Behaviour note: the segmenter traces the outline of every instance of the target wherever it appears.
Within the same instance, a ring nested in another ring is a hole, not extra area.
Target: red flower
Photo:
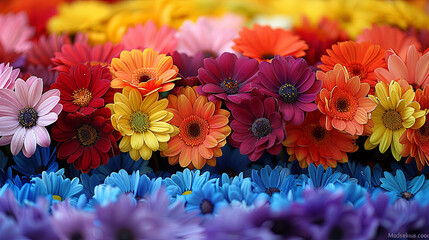
[[[86,173],[90,170],[107,163],[109,159],[115,155],[119,154],[119,149],[116,143],[121,136],[119,132],[114,131],[110,119],[111,113],[108,108],[102,108],[96,110],[88,116],[78,112],[74,113],[60,115],[56,125],[52,130],[52,136],[54,140],[59,142],[58,153],[57,157],[60,159],[66,159],[69,164],[73,163],[76,169]]]
[[[94,111],[97,108],[103,107],[106,102],[112,102],[113,98],[113,90],[109,91],[112,77],[109,68],[98,65],[91,67],[90,65],[80,64],[75,67],[71,67],[68,73],[60,73],[55,83],[51,85],[51,88],[59,89],[61,93],[61,98],[60,103],[63,104],[63,111],[73,113],[77,111],[87,115]]]

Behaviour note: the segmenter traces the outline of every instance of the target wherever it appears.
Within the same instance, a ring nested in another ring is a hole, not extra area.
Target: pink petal
[[[44,127],[49,125],[53,123],[58,119],[58,115],[56,113],[52,112],[43,116],[40,116],[37,121],[37,125],[43,126]]]
[[[3,105],[3,101],[7,101],[11,103],[7,105],[10,107],[13,108],[21,109],[23,106],[17,99],[16,93],[13,91],[9,89],[0,89],[0,98],[4,98],[1,105]]]
[[[410,79],[408,79],[408,72],[404,62],[403,61],[399,56],[395,55],[391,55],[388,60],[389,71],[398,79],[405,79],[408,81],[412,80]],[[413,83],[411,82],[407,82],[411,84]]]
[[[10,144],[12,139],[13,135],[10,135],[6,136],[0,137],[0,146],[2,146]]]
[[[18,120],[16,117],[12,117],[6,116],[4,117],[0,117],[0,135],[2,136],[11,135],[15,133],[17,128],[19,124]]]
[[[36,111],[37,111],[39,116],[41,116],[45,115],[51,111],[58,103],[60,99],[61,98],[57,96],[53,96],[47,99],[39,105],[37,106]]]
[[[15,90],[17,99],[21,104],[21,105],[25,107],[28,106],[28,87],[26,83],[22,79],[18,79],[16,82]]]
[[[26,132],[24,143],[23,153],[27,158],[32,156],[34,153],[36,149],[36,136],[33,130],[34,129],[28,129]]]
[[[36,136],[37,142],[37,144],[43,147],[47,147],[50,145],[51,141],[50,136],[46,128],[38,125],[37,125],[32,128],[33,129]]]
[[[29,88],[28,93],[28,102],[29,106],[34,107],[39,101],[41,97],[43,88],[43,83],[41,79],[37,79]]]
[[[26,132],[26,129],[22,127],[19,127],[15,134],[13,136],[11,142],[11,151],[13,155],[17,155],[21,150],[23,146]]]
[[[45,101],[47,101],[45,100],[54,96],[60,97],[60,91],[57,89],[52,89],[48,91],[43,94],[40,99],[38,104],[34,107],[37,110],[39,108],[39,104],[40,105]]]

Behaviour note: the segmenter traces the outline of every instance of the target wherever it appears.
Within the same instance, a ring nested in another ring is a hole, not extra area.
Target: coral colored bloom
[[[221,102],[214,103],[208,101],[206,97],[197,94],[195,88],[188,87],[181,90],[178,96],[172,95],[168,96],[169,102],[168,111],[172,112],[174,116],[170,122],[173,125],[179,128],[179,133],[173,137],[168,143],[168,148],[162,152],[162,155],[168,157],[168,161],[172,165],[179,163],[181,167],[194,167],[200,170],[206,163],[213,167],[216,163],[216,157],[222,156],[221,148],[226,144],[226,137],[230,134],[231,130],[228,124],[228,118],[230,114],[228,111],[221,109]]]
[[[27,51],[26,55],[28,63],[34,65],[39,65],[48,66],[52,65],[51,58],[55,57],[55,52],[60,52],[63,45],[67,44],[71,44],[70,38],[65,33],[61,35],[51,34],[49,36],[43,35],[33,44],[32,48]]]
[[[304,113],[313,111],[317,109],[317,106],[314,102],[322,86],[322,82],[315,79],[315,74],[308,66],[304,59],[300,58],[296,59],[291,56],[284,57],[276,56],[271,63],[266,62],[260,63],[260,70],[256,82],[261,86],[260,91],[277,99],[283,120],[290,122],[291,124],[298,125],[304,121]]]
[[[122,44],[118,44],[112,45],[111,43],[107,43],[99,45],[92,47],[86,43],[82,42],[78,42],[73,44],[66,44],[61,47],[61,51],[55,53],[55,57],[51,59],[52,63],[56,66],[52,69],[62,72],[68,72],[71,66],[76,66],[82,63],[86,64],[89,63],[93,66],[99,64],[105,66],[109,65],[113,57],[118,57],[123,48]]]
[[[423,126],[426,120],[426,111],[420,109],[420,104],[414,100],[415,94],[411,86],[404,80],[397,81],[392,81],[389,85],[383,82],[379,82],[375,88],[375,96],[370,95],[370,98],[377,103],[376,109],[371,113],[374,124],[372,135],[365,141],[365,149],[372,149],[379,145],[379,149],[381,153],[386,152],[389,147],[391,147],[391,151],[396,160],[400,161],[401,158],[400,153],[402,152],[403,146],[399,141],[402,134],[408,129],[417,129]]]
[[[119,154],[119,149],[116,142],[120,139],[120,134],[113,129],[110,119],[111,113],[108,108],[100,108],[87,115],[82,114],[78,112],[66,114],[66,113],[61,114],[56,125],[52,130],[53,139],[59,142],[58,155],[58,159],[66,159],[69,164],[73,163],[73,165],[76,169],[86,173],[91,169],[94,169],[101,165],[105,165],[112,156]]]
[[[231,122],[231,128],[234,130],[231,136],[233,140],[239,143],[240,153],[244,155],[248,155],[251,161],[256,161],[261,157],[265,150],[272,155],[276,155],[280,153],[281,149],[281,142],[285,139],[286,135],[283,121],[277,107],[276,100],[271,97],[265,97],[254,90],[250,99],[245,99],[239,104],[231,107],[231,111],[234,118]]]
[[[0,63],[0,89],[4,89],[4,88],[8,89],[13,90],[15,86],[15,82],[20,72],[20,70],[18,69],[13,69],[13,67],[8,65],[10,64],[9,63],[5,64],[6,63]]]
[[[301,57],[305,56],[305,52],[308,48],[308,45],[296,35],[289,31],[282,29],[273,29],[268,26],[262,26],[255,24],[252,29],[244,27],[239,33],[239,37],[233,40],[235,44],[232,48],[237,51],[248,57],[257,59],[259,61],[269,61],[277,55],[284,56],[290,55],[296,57]]]
[[[208,58],[204,60],[204,66],[198,70],[198,78],[202,85],[197,88],[197,91],[200,95],[207,96],[209,101],[217,101],[222,100],[227,103],[231,102],[236,104],[240,103],[242,99],[250,99],[250,92],[252,89],[251,84],[256,77],[259,67],[258,61],[244,57],[238,59],[236,55],[227,52],[215,59]]]
[[[168,123],[174,116],[171,112],[165,111],[168,104],[168,99],[158,100],[159,94],[156,92],[142,99],[142,96],[138,90],[130,87],[125,87],[121,93],[116,93],[114,99],[114,103],[106,106],[112,110],[112,116],[111,118],[113,127],[123,135],[119,147],[122,152],[129,152],[132,159],[136,161],[140,159],[149,160],[153,152],[158,150],[162,151],[167,149],[167,143],[174,132],[174,127]]]
[[[325,73],[321,71],[317,71],[317,78],[323,82],[322,88],[316,100],[319,110],[324,114],[320,120],[327,130],[332,130],[332,128],[349,133],[352,135],[362,135],[364,131],[364,125],[367,124],[370,117],[369,113],[374,110],[377,104],[369,98],[367,97],[370,87],[368,83],[361,83],[359,78],[357,76],[350,78],[346,68],[337,63],[334,68],[334,69]]]
[[[408,51],[405,59],[403,59],[399,56],[395,54],[390,55],[388,59],[388,69],[380,68],[375,70],[375,75],[379,80],[388,84],[393,80],[396,81],[400,79],[405,79],[408,83],[416,88],[423,88],[429,85],[429,54],[427,53],[423,55],[419,52],[416,47],[412,45],[408,49]]]
[[[329,130],[325,129],[324,125],[321,125],[319,120],[322,115],[319,111],[313,111],[315,112],[308,113],[302,125],[294,126],[289,124],[285,126],[288,136],[282,144],[287,147],[287,152],[290,156],[289,161],[298,160],[301,167],[306,168],[311,163],[323,165],[325,169],[329,167],[336,167],[338,163],[343,163],[348,161],[347,153],[351,153],[357,151],[358,147],[355,143],[357,136],[352,136],[346,133],[341,132],[335,129]]]
[[[60,73],[55,83],[51,85],[51,89],[59,89],[61,92],[61,98],[60,102],[63,106],[63,111],[72,113],[76,112],[80,112],[85,115],[88,115],[96,109],[104,106],[106,102],[112,102],[113,98],[112,94],[106,94],[110,88],[111,75],[109,69],[100,65],[92,67],[90,65],[80,64],[75,67],[71,66],[68,73]]]
[[[20,79],[16,80],[15,91],[8,89],[0,89],[0,116],[2,120],[0,127],[0,145],[5,145],[10,144],[12,154],[17,155],[22,150],[24,156],[29,157],[34,154],[37,145],[44,147],[48,147],[51,142],[49,134],[45,127],[55,122],[62,109],[62,105],[58,103],[60,99],[60,90],[50,90],[42,95],[43,83],[42,79],[34,77],[30,77],[27,81]]]
[[[374,69],[387,67],[385,60],[385,51],[378,45],[374,45],[368,42],[358,43],[351,41],[347,41],[345,42],[341,42],[332,46],[332,49],[327,50],[327,55],[322,56],[321,61],[324,63],[318,67],[325,72],[332,70],[337,63],[338,63],[346,67],[349,73],[350,77],[359,76],[361,81],[370,84],[370,94],[372,94],[377,81],[374,73]]]
[[[414,45],[417,49],[421,50],[421,45],[417,39],[413,36],[408,35],[404,32],[398,28],[386,25],[378,26],[374,24],[371,28],[364,29],[362,33],[357,37],[356,42],[370,42],[373,44],[378,45],[382,48],[387,51],[391,49],[396,53],[402,58],[404,59],[407,54],[409,46]]]
[[[134,27],[129,28],[128,30],[122,38],[122,42],[125,49],[138,49],[143,51],[146,48],[151,48],[158,52],[166,54],[174,51],[177,45],[178,41],[175,36],[176,30],[165,25],[158,29],[156,25],[152,21],[148,20],[144,26],[138,24]]]
[[[164,54],[159,54],[151,48],[147,48],[143,52],[136,49],[129,51],[122,51],[119,58],[112,59],[111,66],[111,71],[114,78],[111,83],[111,87],[120,89],[129,86],[133,88],[138,89],[143,96],[149,95],[155,92],[164,92],[173,89],[174,85],[173,81],[175,81],[178,70],[176,66],[174,65],[171,57]]]

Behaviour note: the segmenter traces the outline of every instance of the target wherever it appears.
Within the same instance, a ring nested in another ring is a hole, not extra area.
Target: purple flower
[[[244,99],[249,99],[252,88],[250,83],[255,79],[259,64],[257,60],[245,57],[237,58],[237,56],[231,53],[225,52],[219,57],[215,59],[208,58],[204,60],[204,67],[198,70],[199,79],[202,85],[197,88],[197,91],[200,95],[207,96],[210,101],[216,101],[223,100],[227,103],[230,102],[238,104]]]
[[[61,238],[62,239],[94,239],[94,217],[91,213],[78,210],[66,203],[62,202],[57,204],[53,206],[52,222],[53,226]]]
[[[179,70],[177,77],[181,78],[175,82],[176,87],[173,89],[172,94],[177,94],[179,89],[186,86],[193,86],[201,84],[198,79],[198,69],[203,66],[203,62],[205,58],[202,52],[197,53],[196,55],[191,57],[184,53],[180,53],[175,51],[172,55],[174,65],[176,65]]]
[[[296,59],[291,56],[283,57],[279,56],[275,56],[271,63],[263,62],[260,65],[258,76],[256,81],[262,92],[277,99],[279,104],[279,108],[283,119],[295,125],[298,125],[302,123],[304,119],[304,112],[311,112],[317,109],[317,106],[314,101],[321,88],[322,84],[321,80],[316,80],[314,72],[309,67],[305,60],[301,58]]]

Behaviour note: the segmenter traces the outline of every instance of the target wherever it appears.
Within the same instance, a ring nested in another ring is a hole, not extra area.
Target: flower
[[[321,121],[327,130],[331,130],[334,128],[340,131],[344,131],[353,135],[362,135],[364,131],[364,127],[368,122],[370,118],[370,112],[374,110],[377,104],[367,97],[366,97],[370,89],[370,85],[367,83],[361,83],[359,78],[357,76],[350,78],[347,69],[339,64],[336,64],[332,70],[325,73],[321,71],[317,71],[317,78],[323,82],[322,90],[320,92],[316,101],[319,109],[323,114]]]
[[[79,64],[76,66],[71,66],[67,73],[60,73],[55,83],[51,84],[51,89],[58,89],[61,93],[60,98],[61,96],[60,102],[63,106],[63,111],[72,113],[76,112],[80,112],[85,115],[88,115],[96,109],[104,106],[106,102],[112,102],[113,99],[112,94],[107,94],[110,87],[111,74],[108,68],[98,65],[92,67],[88,64]]]
[[[52,217],[52,226],[58,233],[61,239],[93,239],[94,235],[95,226],[94,225],[94,215],[91,213],[75,209],[67,204],[61,203],[53,206]]]
[[[93,171],[91,175],[97,175],[101,178],[104,179],[113,172],[118,172],[122,169],[126,171],[130,174],[138,170],[140,174],[148,174],[153,171],[148,165],[149,161],[145,161],[141,158],[136,161],[131,158],[129,154],[125,153],[121,153],[117,155],[110,159],[106,165],[100,166]]]
[[[172,199],[181,199],[186,201],[190,194],[195,190],[200,189],[208,182],[212,183],[216,180],[214,179],[209,180],[210,176],[210,172],[205,172],[200,175],[200,170],[195,170],[191,171],[188,169],[184,169],[183,172],[178,172],[174,174],[170,177],[164,179],[164,184],[168,193]]]
[[[396,198],[402,198],[406,200],[410,200],[415,197],[419,197],[426,198],[424,197],[427,193],[427,191],[420,191],[425,181],[425,176],[423,175],[418,176],[412,179],[411,181],[407,182],[404,175],[403,171],[397,169],[395,178],[390,172],[384,172],[384,178],[380,178],[381,183],[382,183],[380,187],[394,194]],[[418,194],[421,196],[416,196]]]
[[[51,151],[50,146],[46,147],[38,147],[33,155],[29,158],[26,157],[21,153],[13,157],[15,163],[12,167],[20,173],[26,176],[32,177],[41,175],[43,171],[50,172],[56,172],[58,169],[58,163],[56,162],[55,151]]]
[[[290,177],[289,169],[285,168],[277,167],[273,169],[268,165],[258,171],[253,168],[252,172],[253,188],[254,186],[253,192],[258,193],[265,193],[272,197],[276,193],[281,193],[287,195],[290,189],[288,186],[295,185],[295,180],[291,175]]]
[[[231,122],[231,127],[233,130],[232,139],[241,145],[239,145],[241,154],[248,155],[251,161],[256,161],[261,157],[265,150],[272,155],[276,155],[280,153],[281,149],[281,143],[286,137],[285,129],[279,112],[277,112],[277,105],[275,99],[271,97],[264,97],[253,91],[251,99],[245,99],[239,104],[231,108],[231,111],[234,118]]]
[[[151,48],[158,52],[165,54],[169,53],[174,51],[177,45],[178,41],[175,36],[176,30],[165,25],[158,29],[154,22],[149,19],[144,26],[138,24],[134,27],[128,28],[128,31],[123,35],[122,40],[125,49],[138,49],[143,51],[146,48]]]
[[[105,179],[104,184],[114,187],[118,187],[121,191],[123,194],[128,193],[135,197],[137,193],[137,189],[139,185],[140,174],[138,171],[134,172],[130,175],[125,170],[121,169],[118,173],[114,172],[113,172]]]
[[[4,64],[6,63],[0,63],[0,89],[7,89],[14,90],[15,86],[15,82],[20,72],[20,70],[19,68],[15,69],[12,69],[14,68],[8,64],[10,63]]]
[[[50,66],[46,67],[42,65],[29,65],[25,74],[29,76],[35,76],[42,79],[43,81],[43,92],[45,92],[51,89],[51,85],[55,82],[58,76],[59,75],[57,71],[51,71],[51,67]],[[26,76],[24,75],[23,80]]]
[[[286,121],[292,124],[297,125],[301,124],[304,120],[304,113],[313,111],[317,109],[317,106],[314,102],[323,83],[315,78],[315,74],[308,66],[304,59],[300,58],[296,59],[291,56],[283,57],[277,56],[269,63],[265,62],[260,64],[260,70],[256,82],[261,86],[260,91],[266,95],[274,97],[277,101],[282,118]]]
[[[384,57],[385,57],[385,51],[378,45],[374,45],[368,42],[357,43],[352,41],[345,41],[333,45],[331,49],[327,49],[327,55],[322,56],[321,61],[324,63],[318,67],[325,72],[332,70],[337,63],[338,63],[347,68],[350,77],[359,76],[361,82],[367,83],[371,86],[370,94],[372,94],[377,80],[375,76],[374,70],[378,68],[383,68],[387,67]]]
[[[386,25],[378,26],[374,24],[371,28],[367,28],[363,30],[361,34],[357,36],[356,41],[359,42],[370,42],[373,44],[378,45],[382,48],[387,51],[391,49],[396,53],[403,59],[406,57],[409,46],[414,45],[417,49],[421,49],[421,45],[419,41],[413,36],[409,35],[402,31],[398,28]]]
[[[175,81],[178,70],[176,66],[174,65],[171,57],[164,54],[159,54],[151,48],[146,48],[143,52],[136,49],[129,51],[122,51],[119,58],[113,58],[111,64],[111,70],[113,77],[111,84],[111,87],[120,89],[129,86],[138,89],[143,96],[147,96],[155,92],[165,92],[173,89],[174,85],[173,81]]]
[[[48,147],[51,143],[49,134],[45,127],[55,122],[62,109],[62,105],[58,103],[60,99],[60,92],[57,90],[50,90],[42,95],[43,83],[42,79],[34,77],[30,77],[27,81],[20,79],[16,80],[15,87],[15,91],[8,89],[0,89],[0,106],[1,104],[0,115],[3,120],[0,129],[0,145],[11,144],[11,151],[13,155],[17,155],[22,149],[24,156],[29,157],[33,155],[36,150],[36,146]]]
[[[201,84],[198,78],[198,72],[199,68],[203,67],[204,57],[204,53],[200,52],[195,55],[191,57],[186,54],[175,51],[171,56],[172,56],[174,64],[176,65],[179,71],[177,76],[179,79],[175,81],[175,87],[171,93],[176,94],[179,92],[181,88],[188,86],[193,86]]]
[[[426,112],[425,110],[420,110],[420,104],[414,101],[415,94],[411,86],[404,80],[400,80],[399,82],[391,81],[389,85],[383,82],[376,83],[375,92],[375,96],[370,95],[370,98],[377,103],[377,107],[372,113],[372,119],[374,122],[373,132],[369,138],[365,141],[365,149],[372,149],[379,145],[380,152],[383,153],[390,147],[393,155],[398,162],[401,158],[400,154],[404,146],[398,141],[401,136],[408,128],[417,129],[424,125]]]
[[[31,180],[34,182],[34,189],[33,189],[35,197],[43,197],[50,198],[49,200],[53,202],[60,202],[69,198],[78,197],[84,187],[79,183],[79,179],[75,178],[71,180],[65,177],[54,172],[49,173],[43,172],[41,177],[36,177]]]
[[[302,175],[303,181],[307,184],[312,188],[325,188],[330,184],[335,184],[338,182],[342,182],[339,180],[342,175],[340,172],[333,172],[331,167],[328,167],[325,172],[324,166],[320,164],[317,167],[312,163],[308,165],[308,178],[307,175]]]
[[[358,148],[355,143],[357,136],[352,136],[334,129],[329,131],[324,128],[325,124],[321,125],[319,120],[322,115],[319,111],[313,111],[315,112],[308,113],[303,123],[300,126],[286,125],[286,131],[288,136],[282,144],[287,147],[287,152],[290,156],[289,161],[298,160],[301,168],[305,168],[311,163],[323,165],[325,169],[329,167],[335,168],[337,166],[337,162],[343,163],[348,161],[347,153],[355,152]]]
[[[237,51],[248,57],[257,59],[259,61],[269,61],[277,55],[284,56],[290,55],[296,57],[302,57],[306,55],[304,51],[308,49],[308,45],[296,35],[289,31],[277,28],[276,30],[268,26],[262,26],[255,24],[252,29],[245,27],[239,32],[239,37],[234,40],[235,45],[231,48]]]
[[[136,161],[142,158],[145,160],[150,160],[153,151],[163,150],[167,150],[167,143],[175,130],[168,122],[173,118],[173,114],[166,110],[168,103],[167,99],[158,100],[159,94],[156,92],[146,97],[142,101],[142,96],[138,90],[130,87],[125,87],[121,93],[116,93],[114,99],[114,103],[108,106],[112,112],[111,120],[114,128],[122,134],[122,138],[119,147],[122,152],[129,152],[132,159]]]
[[[69,164],[73,163],[75,169],[80,170],[86,174],[91,168],[94,169],[107,163],[109,159],[115,155],[119,154],[119,150],[116,143],[120,136],[113,128],[110,121],[110,110],[107,108],[99,108],[87,116],[78,112],[66,114],[61,114],[56,125],[52,130],[53,139],[59,142],[57,158],[62,159],[66,159]]]
[[[416,88],[423,88],[429,85],[429,65],[427,62],[429,58],[429,54],[427,53],[421,56],[421,54],[413,44],[408,49],[408,51],[405,60],[396,54],[393,54],[388,57],[388,62],[387,69],[380,68],[375,70],[375,75],[379,80],[388,84],[392,81],[396,81],[400,79],[405,79],[408,83]]]
[[[60,52],[63,45],[67,44],[71,44],[71,41],[67,34],[63,33],[62,35],[50,34],[49,36],[43,35],[38,38],[37,42],[33,43],[32,47],[26,53],[27,60],[29,64],[36,65],[42,65],[46,67],[52,65],[51,58],[55,57],[55,52]]]
[[[69,72],[69,68],[72,66],[76,66],[81,63],[85,64],[89,63],[92,66],[99,64],[103,66],[107,66],[113,58],[119,56],[123,48],[122,44],[117,44],[113,45],[109,43],[102,44],[91,47],[91,46],[84,42],[76,42],[73,44],[65,44],[61,47],[61,51],[55,52],[55,57],[51,58],[52,63],[56,66],[52,69],[62,72]]]
[[[179,128],[179,133],[173,137],[168,143],[168,147],[162,153],[162,155],[168,157],[169,164],[173,165],[179,162],[181,167],[193,166],[200,170],[206,163],[213,167],[216,163],[216,157],[220,157],[222,154],[221,148],[226,144],[226,137],[230,134],[231,130],[228,124],[230,114],[227,110],[221,109],[221,102],[214,103],[207,100],[206,96],[201,96],[197,94],[195,88],[185,87],[178,96],[172,95],[168,95],[169,105],[167,110],[174,114],[174,116],[169,123]]]
[[[199,68],[198,73],[198,78],[202,85],[197,88],[198,95],[199,94],[207,97],[209,101],[224,101],[228,104],[230,102],[237,104],[241,102],[242,99],[250,98],[251,84],[255,79],[259,68],[259,64],[256,60],[245,57],[237,58],[237,56],[231,53],[225,52],[222,55],[215,59],[208,58],[204,60],[204,67]]]
[[[227,203],[224,198],[221,192],[216,191],[215,187],[213,183],[208,182],[203,185],[201,189],[195,189],[191,195],[190,194],[188,199],[187,197],[186,208],[189,211],[198,211],[202,215],[214,215],[218,213],[221,209],[227,205]]]

